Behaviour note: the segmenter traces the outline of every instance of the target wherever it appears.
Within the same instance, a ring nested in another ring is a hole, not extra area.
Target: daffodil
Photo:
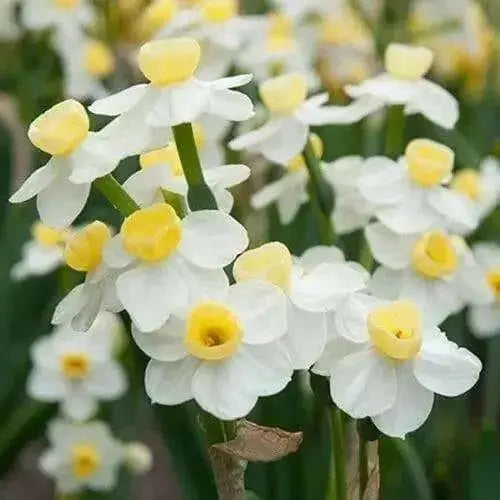
[[[412,300],[422,308],[433,322],[439,324],[449,315],[457,312],[466,304],[489,304],[492,299],[491,291],[488,287],[482,271],[462,237],[449,234],[441,229],[432,229],[423,233],[407,234],[397,234],[379,223],[373,223],[366,228],[365,234],[372,253],[377,261],[382,264],[375,272],[369,287],[375,295],[389,299],[400,298]]]
[[[425,318],[417,305],[408,300],[388,301],[377,300],[372,297],[364,304],[360,301],[356,317],[331,337],[323,355],[312,370],[318,374],[330,377],[330,391],[333,400],[338,407],[354,418],[370,417],[377,428],[386,435],[403,438],[406,434],[420,428],[431,412],[435,393],[450,397],[457,396],[469,390],[477,381],[482,367],[480,360],[470,352],[447,339],[445,333]]]
[[[358,180],[358,188],[365,199],[373,205],[376,217],[386,226],[396,232],[408,234],[427,230],[433,227],[445,226],[461,233],[473,230],[478,224],[478,217],[471,200],[444,185],[451,181],[454,159],[454,154],[452,150],[443,145],[427,139],[416,139],[408,144],[404,158],[397,162],[384,157],[374,157],[367,160],[368,165]]]
[[[202,81],[193,76],[200,62],[201,48],[197,41],[191,38],[176,38],[145,43],[139,51],[138,61],[141,71],[150,83],[135,85],[115,94],[95,102],[89,108],[93,113],[118,117],[101,130],[102,134],[119,148],[124,156],[139,154],[163,147],[169,140],[169,127],[184,123],[197,121],[204,115],[212,115],[235,121],[242,121],[254,115],[252,101],[244,94],[231,89],[244,85],[252,79],[251,75],[240,75],[212,81]]]
[[[139,205],[144,206],[163,200],[163,190],[182,196],[187,207],[187,200],[188,184],[185,178],[176,146],[172,142],[167,147],[141,155],[140,161],[141,169],[130,177],[123,185],[124,189],[132,196]],[[233,205],[233,197],[228,188],[238,185],[249,177],[250,169],[244,165],[222,165],[204,169],[205,182],[214,194],[219,209],[229,213]]]
[[[97,133],[89,132],[89,119],[85,108],[76,100],[66,100],[52,107],[33,121],[28,129],[28,135],[32,143],[39,149],[52,156],[46,165],[36,170],[24,183],[18,191],[11,196],[10,200],[13,204],[23,202],[36,196],[38,212],[42,221],[49,226],[56,228],[66,227],[74,221],[83,208],[88,198],[92,182],[114,170],[119,163],[120,155]]]
[[[113,354],[115,335],[118,320],[112,315],[103,314],[88,332],[78,332],[67,326],[58,327],[49,335],[40,338],[32,345],[31,354],[33,368],[29,376],[27,390],[29,395],[35,399],[47,402],[60,402],[63,415],[76,420],[87,420],[95,414],[98,402],[117,399],[124,393],[127,387],[126,376],[121,366],[114,358]]]
[[[229,286],[225,283],[210,287],[203,296],[192,302],[188,308],[180,314],[175,314],[158,330],[144,334],[133,328],[133,335],[140,348],[152,358],[147,367],[145,375],[146,392],[154,403],[174,405],[193,399],[205,410],[217,417],[226,420],[243,417],[249,413],[256,403],[259,396],[267,396],[281,391],[289,382],[293,370],[291,360],[279,341],[286,331],[286,298],[279,287],[262,281],[250,281]]]
[[[103,261],[103,255],[104,249],[112,237],[112,232],[105,224],[99,221],[95,221],[80,229],[67,239],[63,254],[64,262],[74,270],[85,273],[85,281],[73,288],[59,303],[56,307],[52,319],[52,324],[59,325],[71,323],[73,328],[80,331],[85,331],[89,329],[101,311],[107,311],[115,313],[120,312],[123,307],[116,294],[115,283],[120,271],[106,265]]]
[[[492,292],[493,300],[490,304],[478,305],[473,305],[469,308],[468,315],[468,322],[472,332],[479,337],[484,338],[500,334],[500,245],[492,242],[482,242],[474,245],[473,250],[474,257],[481,267],[487,282]]]
[[[281,288],[287,297],[287,332],[281,341],[289,353],[295,369],[308,369],[319,357],[324,349],[326,341],[327,313],[334,310],[347,299],[349,295],[367,287],[365,274],[345,263],[341,252],[334,247],[330,248],[311,249],[300,259],[294,261],[286,246],[277,242],[271,242],[242,254],[236,260],[233,267],[233,274],[237,283],[265,281]]]
[[[49,424],[48,432],[49,448],[43,452],[39,462],[39,466],[43,473],[55,480],[57,491],[63,494],[77,493],[87,489],[99,491],[109,491],[115,486],[118,480],[118,472],[123,460],[123,452],[122,443],[115,438],[106,424],[100,421],[94,421],[86,423],[77,423],[56,419]]]
[[[385,55],[385,66],[386,72],[373,78],[369,78],[358,85],[347,85],[345,89],[348,95],[355,99],[361,107],[366,106],[364,117],[385,106],[396,105],[405,105],[405,114],[421,114],[434,123],[442,127],[449,129],[453,128],[458,119],[459,113],[457,100],[447,91],[424,77],[431,67],[434,57],[432,51],[424,47],[403,45],[393,43],[388,46]]]
[[[42,276],[55,270],[63,264],[63,254],[64,244],[71,234],[71,229],[66,229],[62,230],[52,228],[38,221],[31,227],[31,239],[23,245],[21,260],[15,264],[11,270],[11,277],[15,280],[22,280],[34,276]]]
[[[228,281],[222,268],[232,262],[248,245],[247,231],[235,220],[221,211],[203,210],[191,213],[181,220],[172,207],[165,203],[158,203],[137,211],[124,220],[119,234],[110,241],[104,250],[104,260],[109,267],[123,270],[116,282],[117,295],[134,322],[141,331],[149,332],[161,327],[173,312],[186,307],[189,302],[213,286]]]

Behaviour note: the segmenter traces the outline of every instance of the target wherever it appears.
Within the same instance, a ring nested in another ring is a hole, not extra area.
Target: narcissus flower
[[[97,491],[109,491],[116,485],[118,478],[118,470],[123,461],[123,452],[122,443],[113,437],[108,427],[104,422],[96,421],[85,423],[74,423],[58,419],[50,422],[48,432],[49,448],[41,455],[39,463],[40,469],[48,476],[54,479],[56,483],[56,490],[63,494],[77,493],[88,488]]]
[[[33,276],[41,276],[50,273],[59,267],[63,262],[63,250],[65,243],[71,234],[71,229],[54,229],[38,221],[32,226],[31,233],[31,239],[22,246],[22,257],[20,261],[15,264],[11,270],[11,277],[15,280],[21,280]]]
[[[123,270],[116,282],[118,297],[138,328],[147,333],[162,326],[172,313],[178,309],[185,308],[190,301],[203,294],[214,285],[227,282],[227,278],[222,268],[232,262],[248,245],[248,236],[244,227],[227,214],[214,210],[204,210],[191,213],[181,220],[172,207],[165,203],[158,203],[137,211],[126,218],[122,225],[120,233],[111,240],[105,249],[104,260],[109,267]]]
[[[477,381],[482,367],[479,359],[466,349],[461,348],[447,339],[445,333],[422,317],[422,311],[411,301],[401,300],[392,302],[378,301],[371,297],[364,304],[360,300],[356,319],[345,324],[343,330],[338,331],[331,337],[323,355],[313,369],[315,373],[330,377],[330,388],[332,399],[341,409],[354,418],[370,417],[377,428],[385,434],[395,437],[402,437],[418,428],[424,423],[431,411],[435,393],[448,397],[457,396],[469,390]]]
[[[489,337],[500,334],[500,245],[490,242],[484,242],[474,245],[473,250],[474,257],[481,267],[488,284],[492,292],[493,298],[491,304],[477,305],[472,305],[468,312],[468,320],[472,332],[479,337]]]
[[[436,84],[424,78],[431,66],[434,58],[432,51],[424,47],[411,46],[393,43],[388,46],[385,55],[385,73],[365,81],[358,85],[346,85],[346,93],[359,102],[359,107],[366,106],[365,116],[387,105],[405,105],[405,114],[411,114],[420,113],[435,124],[448,129],[453,128],[458,119],[459,113],[458,104],[456,100],[448,91]]]
[[[366,170],[358,177],[358,188],[365,199],[373,205],[375,216],[386,226],[398,233],[408,233],[424,231],[434,227],[446,227],[460,233],[472,230],[478,225],[478,217],[471,200],[444,186],[451,180],[454,160],[454,152],[442,144],[426,139],[416,139],[409,143],[406,149],[404,160],[397,162],[384,157],[372,157],[366,161]]]
[[[275,241],[244,253],[236,259],[233,269],[234,279],[239,283],[260,280],[270,283],[281,288],[287,297],[287,333],[282,339],[283,345],[287,348],[295,369],[308,369],[319,357],[324,349],[326,341],[326,312],[332,311],[351,294],[366,287],[365,274],[343,262],[343,254],[333,247],[325,251],[311,249],[304,257],[305,267],[301,266],[301,260],[297,259],[294,263],[291,255],[286,246]],[[313,260],[318,260],[317,251],[321,252],[321,260],[312,265]],[[328,261],[322,260],[328,254]],[[335,260],[329,260],[335,254]]]
[[[111,230],[103,223],[99,221],[94,221],[73,234],[66,242],[63,257],[66,264],[74,270],[86,273],[85,281],[75,287],[60,301],[55,310],[52,319],[53,325],[63,325],[71,322],[74,329],[84,332],[90,328],[100,311],[107,311],[116,313],[124,309],[116,294],[115,282],[120,271],[108,267],[103,261],[103,252],[106,245],[110,240],[112,236]]]
[[[89,132],[89,119],[85,108],[76,100],[66,100],[52,107],[32,122],[28,131],[29,138],[36,147],[52,156],[46,165],[36,170],[10,198],[11,203],[20,203],[37,196],[37,206],[42,222],[55,228],[65,227],[72,223],[82,210],[88,198],[92,181],[113,171],[119,163],[120,153],[112,148],[98,133]]]
[[[197,121],[205,114],[219,116],[231,121],[244,121],[253,115],[253,106],[251,100],[244,94],[231,89],[244,85],[251,80],[252,75],[242,75],[211,81],[201,81],[193,76],[198,66],[201,54],[201,49],[197,41],[191,38],[175,38],[149,42],[143,45],[139,52],[138,60],[140,69],[150,83],[136,85],[93,103],[89,108],[93,113],[118,117],[101,130],[102,134],[121,149],[123,156],[138,154],[162,147],[167,143],[169,136],[169,127],[184,123]]]
[[[52,333],[37,340],[32,346],[31,353],[33,368],[29,376],[27,390],[29,395],[35,399],[47,402],[59,402],[63,413],[70,418],[77,420],[86,420],[92,417],[96,411],[98,401],[114,400],[121,396],[127,388],[126,376],[121,366],[113,357],[115,335],[120,321],[112,315],[103,314],[88,332],[84,333],[75,331],[68,326],[59,327]]]
[[[203,409],[224,420],[239,418],[248,414],[257,402],[258,397],[274,394],[282,390],[290,380],[293,368],[286,351],[278,341],[286,333],[286,299],[280,288],[262,281],[252,281],[229,286],[225,284],[210,287],[203,297],[195,301],[181,314],[172,315],[165,325],[153,332],[145,333],[133,330],[134,337],[140,348],[153,358],[147,366],[145,377],[146,392],[154,403],[170,405],[180,404],[193,398]]]
[[[404,235],[395,233],[378,222],[366,227],[365,235],[376,260],[382,264],[375,272],[369,287],[375,295],[389,299],[400,298],[412,300],[425,311],[427,316],[437,324],[441,323],[447,316],[458,311],[466,304],[486,304],[492,302],[492,295],[482,271],[463,238],[451,235],[441,229],[435,229],[422,233]]]

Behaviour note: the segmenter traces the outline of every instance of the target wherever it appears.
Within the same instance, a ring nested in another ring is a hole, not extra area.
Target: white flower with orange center
[[[479,221],[472,202],[455,191],[446,187],[452,177],[454,154],[451,149],[439,143],[426,139],[415,139],[408,144],[404,157],[398,163],[386,157],[374,157],[365,161],[366,168],[358,179],[358,188],[365,199],[373,205],[375,216],[386,226],[396,232],[406,234],[424,231],[434,227],[446,227],[461,234],[476,228]]]
[[[385,54],[385,66],[386,72],[373,78],[369,78],[358,85],[347,85],[345,89],[348,95],[355,99],[354,103],[358,102],[360,108],[365,107],[365,112],[361,113],[362,117],[372,113],[376,110],[385,106],[398,105],[405,105],[405,113],[409,115],[420,113],[435,124],[448,129],[454,128],[459,116],[458,102],[448,91],[424,77],[430,69],[434,58],[432,51],[424,47],[412,46],[393,43],[387,47]]]
[[[468,315],[468,320],[472,333],[479,337],[484,338],[491,337],[500,334],[500,245],[492,242],[481,242],[474,245],[472,250],[475,258],[481,267],[484,276],[492,293],[493,299],[490,304],[477,305],[473,305],[469,308]]]
[[[276,241],[244,253],[236,259],[232,272],[237,283],[265,281],[281,288],[287,297],[287,333],[281,340],[290,355],[295,369],[307,369],[319,358],[325,346],[326,340],[327,313],[333,311],[353,294],[365,288],[366,284],[366,273],[344,262],[342,253],[334,247],[319,247],[310,250],[300,259],[294,261],[286,246]]]
[[[187,206],[187,199],[188,185],[186,181],[177,149],[174,143],[171,143],[164,148],[140,155],[141,169],[128,178],[123,187],[134,199],[140,206],[146,206],[164,199],[164,191],[177,194],[183,197],[185,205]],[[218,208],[227,213],[231,211],[234,200],[228,189],[245,181],[250,176],[250,169],[244,165],[222,165],[209,168],[203,170],[205,182],[214,194]]]
[[[28,380],[27,392],[34,399],[46,402],[59,402],[64,415],[76,420],[86,420],[92,417],[97,410],[98,402],[117,399],[125,392],[127,385],[125,373],[120,365],[114,358],[114,340],[120,326],[119,319],[112,314],[102,314],[87,333],[78,332],[67,326],[58,327],[52,333],[37,340],[32,346],[31,353],[33,367]]]
[[[399,235],[377,222],[366,227],[365,234],[372,253],[377,261],[382,264],[375,272],[370,283],[370,289],[377,296],[389,299],[401,298],[412,300],[420,306],[434,323],[439,324],[449,315],[458,312],[465,304],[488,304],[493,300],[482,271],[463,238],[449,234],[441,229],[434,229],[421,233]]]
[[[11,270],[11,277],[16,281],[25,279],[34,276],[42,276],[50,273],[59,267],[63,264],[63,251],[65,243],[70,236],[72,231],[71,229],[58,229],[52,228],[39,221],[31,227],[31,239],[23,245],[21,260],[14,265]]]
[[[245,250],[248,244],[248,236],[244,227],[226,213],[214,210],[204,210],[191,213],[181,220],[172,207],[165,203],[158,203],[136,211],[124,220],[119,234],[110,241],[104,250],[104,259],[107,265],[122,271],[116,282],[117,295],[134,322],[141,331],[149,332],[161,327],[173,312],[186,307],[190,301],[202,295],[213,286],[228,282],[222,267],[229,265],[239,253]]]
[[[118,479],[118,471],[124,460],[123,451],[123,444],[112,435],[108,426],[104,422],[96,421],[85,423],[76,423],[59,419],[49,422],[48,433],[49,448],[44,451],[39,460],[39,466],[42,472],[54,480],[56,484],[56,491],[64,495],[78,493],[86,489],[98,491],[110,491],[116,486]]]
[[[357,419],[369,417],[380,431],[389,436],[404,438],[406,434],[420,428],[431,412],[435,393],[450,397],[457,396],[469,390],[477,382],[482,366],[480,360],[470,352],[447,339],[445,333],[422,317],[422,310],[413,302],[406,300],[388,302],[372,298],[364,304],[360,302],[356,320],[345,324],[343,329],[333,333],[323,355],[313,369],[315,373],[329,377],[331,396],[336,405],[352,417]]]
[[[167,143],[170,135],[169,127],[184,123],[195,122],[205,115],[214,115],[233,121],[243,121],[253,116],[253,106],[251,101],[245,94],[231,89],[247,84],[252,79],[251,75],[242,75],[211,81],[202,81],[193,76],[198,66],[201,55],[201,47],[195,39],[185,37],[148,42],[141,47],[138,57],[139,69],[150,82],[132,86],[118,93],[97,101],[90,106],[90,111],[97,114],[118,117],[100,131],[112,142],[117,145],[124,157],[146,152],[162,147]]]
[[[286,331],[286,298],[279,287],[262,281],[251,281],[230,286],[223,283],[206,290],[205,295],[192,302],[183,312],[173,315],[161,328],[145,334],[133,328],[133,336],[140,348],[152,358],[147,367],[145,377],[146,391],[153,403],[176,405],[194,398],[203,409],[224,420],[240,418],[248,414],[257,402],[258,397],[274,394],[282,390],[290,380],[293,370],[291,360],[279,341]]]
[[[54,228],[61,228],[70,225],[81,212],[89,196],[91,185],[94,180],[111,172],[117,167],[120,159],[120,152],[115,150],[102,137],[100,133],[89,132],[89,118],[85,109],[80,103],[74,100],[66,100],[52,107],[33,121],[28,130],[29,139],[39,149],[52,156],[46,165],[36,170],[10,198],[11,203],[20,203],[37,196],[37,207],[42,222]]]
[[[66,242],[63,255],[65,263],[73,270],[86,273],[84,282],[73,288],[57,305],[52,318],[52,324],[57,325],[71,324],[73,328],[79,331],[86,331],[91,327],[100,311],[107,311],[115,313],[122,311],[123,307],[116,294],[115,283],[120,271],[109,267],[103,262],[103,250],[112,237],[112,233],[108,226],[99,221],[94,221],[73,234]]]

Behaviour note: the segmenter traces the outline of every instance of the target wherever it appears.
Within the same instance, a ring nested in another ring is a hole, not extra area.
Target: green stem
[[[386,155],[392,158],[396,158],[403,153],[404,141],[405,134],[404,125],[405,120],[404,109],[403,105],[393,105],[388,109],[387,114],[386,146],[385,151]]]
[[[331,216],[334,206],[334,197],[332,188],[323,177],[318,159],[315,154],[310,140],[308,140],[304,149],[303,154],[304,161],[309,174],[309,179],[307,188],[311,205],[318,221],[318,224],[321,235],[322,243],[326,245],[331,245],[335,242],[335,237],[331,221]]]
[[[123,188],[115,178],[110,173],[105,176],[94,180],[94,184],[97,188],[120,213],[125,217],[129,216],[140,208],[132,198]]]
[[[334,408],[331,413],[332,433],[333,450],[335,473],[336,496],[336,500],[347,500],[346,460],[345,447],[345,438],[342,411],[338,408]]]
[[[373,268],[374,264],[374,259],[368,243],[364,237],[361,243],[361,248],[359,257],[359,261],[362,266],[369,272],[371,272]]]
[[[208,446],[215,444],[229,441],[235,438],[236,434],[236,421],[223,421],[204,411],[200,411],[200,421],[205,434]]]
[[[188,193],[187,198],[190,209],[194,211],[208,209],[217,209],[217,204],[214,196],[204,179],[203,173],[195,142],[192,127],[190,123],[183,123],[173,127],[173,131],[176,145],[188,186]]]
[[[484,381],[484,393],[483,420],[485,425],[488,426],[496,427],[500,403],[500,392],[499,388],[500,374],[500,365],[498,362],[500,355],[500,337],[497,336],[489,340],[487,346],[487,354],[486,371]]]

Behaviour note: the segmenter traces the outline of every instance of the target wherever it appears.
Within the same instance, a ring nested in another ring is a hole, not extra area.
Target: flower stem
[[[324,178],[321,171],[318,159],[315,154],[310,140],[308,140],[304,149],[303,154],[304,161],[309,174],[309,179],[307,188],[311,205],[317,218],[323,244],[330,245],[334,243],[335,237],[331,221],[331,216],[334,206],[334,197],[332,188]]]
[[[385,151],[386,155],[392,158],[396,158],[403,153],[405,130],[404,124],[405,120],[404,109],[403,105],[393,105],[388,109],[387,116],[386,144]]]
[[[498,383],[500,379],[500,365],[498,361],[500,353],[500,337],[494,337],[488,340],[487,349],[487,357],[486,368],[487,368],[484,380],[483,422],[485,426],[490,426],[496,429],[500,403],[500,393]]]
[[[336,496],[336,500],[347,500],[346,460],[345,447],[345,438],[342,412],[339,408],[335,407],[332,411],[331,415],[332,435],[333,451],[335,474]]]
[[[210,189],[207,185],[203,176],[201,165],[194,138],[192,127],[190,123],[183,123],[173,127],[173,131],[176,145],[188,186],[188,193],[187,198],[190,209],[194,211],[208,209],[217,209],[217,204],[214,196]]]
[[[108,200],[125,218],[140,208],[130,195],[126,192],[116,179],[111,174],[107,174],[106,176],[99,178],[94,181],[94,184],[99,190]]]

